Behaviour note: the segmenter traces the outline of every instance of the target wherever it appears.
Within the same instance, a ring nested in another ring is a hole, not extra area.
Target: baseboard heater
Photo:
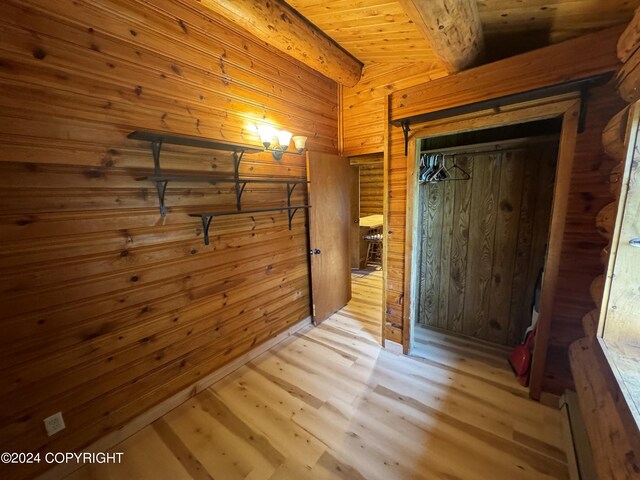
[[[565,433],[565,438],[568,467],[571,480],[598,480],[593,459],[592,452],[582,414],[579,407],[578,400],[576,392],[567,389],[560,399],[560,407],[563,417],[563,425]]]

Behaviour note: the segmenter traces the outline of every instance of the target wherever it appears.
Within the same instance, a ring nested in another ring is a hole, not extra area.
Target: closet
[[[418,140],[417,146],[419,208],[418,217],[419,239],[417,247],[419,254],[416,326],[464,335],[503,345],[519,344],[532,320],[532,307],[545,259],[557,159],[559,123],[547,120],[520,125]]]

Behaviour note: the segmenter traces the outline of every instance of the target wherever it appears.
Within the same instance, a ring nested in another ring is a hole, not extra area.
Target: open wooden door
[[[307,173],[309,181],[309,202],[312,207],[309,211],[310,231],[310,250],[311,280],[314,324],[318,324],[348,303],[351,297],[350,258],[349,249],[350,209],[350,168],[348,159],[337,155],[308,151],[307,156]]]

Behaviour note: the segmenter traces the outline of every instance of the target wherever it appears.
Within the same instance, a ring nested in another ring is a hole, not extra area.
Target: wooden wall
[[[619,62],[615,54],[617,41],[623,28],[620,26],[519,55],[464,71],[452,76],[441,78],[397,91],[391,95],[389,107],[391,120],[397,120],[415,115],[424,114],[519,93],[614,71],[618,68]]]
[[[420,84],[447,75],[446,69],[433,61],[403,64],[373,63],[365,66],[361,79],[355,87],[341,88],[342,116],[341,120],[342,132],[342,153],[346,156],[351,156],[367,154],[383,151],[384,133],[385,128],[384,119],[384,109],[387,96],[397,90]]]
[[[422,324],[506,345],[516,345],[531,322],[531,307],[537,277],[544,263],[545,246],[547,241],[557,153],[557,143],[531,145],[527,150],[522,144],[516,149],[495,153],[479,153],[456,156],[456,163],[472,176],[467,180],[423,184],[419,186],[419,226],[422,240],[418,249],[420,253],[417,321]]]
[[[601,136],[605,123],[623,107],[612,85],[591,89],[586,106],[586,130],[578,136],[558,284],[559,288],[553,310],[550,343],[543,387],[546,392],[558,393],[573,385],[568,363],[567,345],[582,336],[581,317],[593,307],[588,285],[601,271],[599,256],[604,243],[595,226],[595,214],[611,200],[607,184],[609,171],[612,165],[603,152]],[[616,45],[621,29],[614,28],[463,72],[419,86],[397,91],[390,96],[389,115],[391,120],[481,100],[497,95],[504,95],[599,73],[616,71],[619,65],[616,53]],[[404,153],[404,140],[401,128],[389,126],[388,231],[387,285],[386,294],[386,337],[399,343],[403,341],[404,316],[406,189],[407,158]]]
[[[261,120],[309,137],[308,149],[337,153],[337,85],[222,21],[189,0],[59,0],[4,1],[0,41],[0,276],[1,330],[0,451],[76,451],[309,315],[306,215],[298,213],[289,232],[285,213],[272,213],[213,220],[211,246],[203,246],[200,221],[187,215],[206,209],[233,209],[235,198],[229,185],[170,184],[166,200],[170,211],[164,220],[159,213],[155,185],[142,179],[152,171],[152,158],[148,143],[125,139],[134,129],[154,129],[259,145],[252,123]],[[230,174],[232,162],[228,154],[166,146],[162,166],[173,171]],[[277,163],[269,154],[257,154],[243,162],[243,175],[284,175],[305,178],[305,158],[291,155]],[[244,196],[245,207],[286,204],[286,190],[279,185],[248,186]],[[62,410],[67,429],[47,439],[42,419]],[[34,471],[0,465],[1,478],[28,476]],[[304,201],[303,189],[297,190],[294,202]]]
[[[377,164],[360,165],[359,169],[360,185],[360,216],[365,216],[377,214],[383,214],[383,163],[375,163]]]

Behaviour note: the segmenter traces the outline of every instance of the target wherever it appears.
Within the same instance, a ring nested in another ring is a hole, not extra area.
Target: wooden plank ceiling
[[[414,61],[427,61],[436,59],[432,50],[423,38],[416,26],[411,22],[403,10],[398,0],[288,0],[290,5],[353,55],[365,64],[376,62],[385,63],[408,63]]]
[[[487,44],[487,60],[493,60],[558,42],[629,21],[640,0],[527,0],[478,0],[478,7]],[[398,0],[289,0],[291,6],[366,65],[373,63],[403,63],[435,61],[437,57],[417,28],[409,19]]]

